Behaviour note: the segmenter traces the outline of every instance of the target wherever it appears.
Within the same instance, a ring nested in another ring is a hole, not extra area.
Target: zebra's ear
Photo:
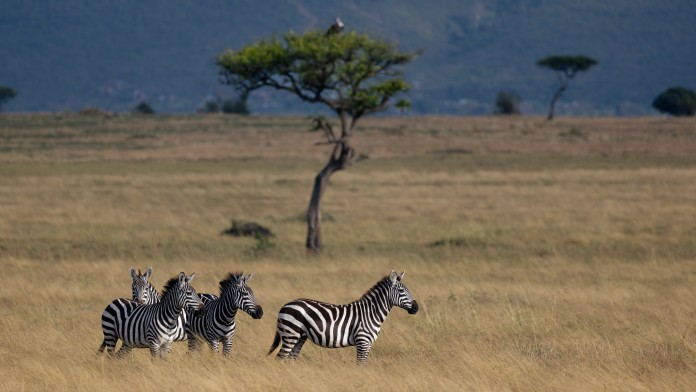
[[[136,278],[135,269],[134,267],[131,267],[130,272],[131,277],[134,279]]]
[[[405,275],[405,271],[402,271],[402,272],[398,278],[399,281],[403,281],[404,275]]]
[[[178,279],[180,286],[184,284],[186,277],[185,273],[184,272],[180,272]]]
[[[389,278],[392,284],[396,283],[397,279],[397,275],[395,271],[393,269],[390,273]]]
[[[246,282],[248,283],[252,278],[253,273],[252,273],[248,275],[247,275],[245,279],[245,283]]]
[[[152,267],[149,267],[145,274],[145,278],[148,279],[149,279],[152,273]]]
[[[186,278],[187,283],[190,283],[193,279],[195,275],[195,273],[193,273]]]

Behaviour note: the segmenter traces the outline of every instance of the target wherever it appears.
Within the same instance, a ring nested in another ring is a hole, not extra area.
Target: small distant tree
[[[495,114],[510,115],[519,114],[520,112],[519,105],[520,107],[520,99],[518,95],[512,92],[508,91],[500,91],[496,97],[495,106]]]
[[[142,101],[134,108],[134,112],[140,114],[154,114],[155,112],[151,105],[145,101]]]
[[[412,103],[408,100],[404,99],[400,99],[402,100],[397,101],[394,106],[398,109],[401,114],[402,114],[406,111],[411,109],[412,107]]]
[[[386,110],[398,95],[408,90],[411,86],[401,77],[401,67],[414,59],[417,53],[400,52],[394,44],[354,32],[342,32],[342,23],[336,21],[337,28],[331,28],[328,32],[315,30],[302,34],[289,32],[278,38],[267,39],[249,45],[238,51],[227,51],[219,56],[217,62],[225,83],[233,85],[240,93],[245,94],[260,88],[269,87],[292,94],[306,102],[323,105],[338,117],[338,126],[334,127],[330,122],[321,118],[315,118],[315,127],[325,135],[325,144],[333,146],[328,161],[322,170],[316,175],[307,213],[307,229],[306,247],[308,251],[317,252],[322,249],[320,202],[330,176],[337,171],[345,169],[359,159],[351,143],[358,120],[364,116]]]
[[[0,111],[2,110],[2,106],[7,102],[14,98],[17,94],[15,90],[13,88],[5,86],[0,86]]]
[[[653,102],[651,106],[662,113],[667,113],[676,116],[694,116],[696,113],[696,92],[683,87],[672,87],[662,92]]]
[[[547,119],[550,120],[554,119],[555,105],[558,100],[568,87],[570,81],[574,79],[578,72],[585,72],[598,63],[596,60],[586,56],[578,55],[580,56],[551,56],[537,61],[537,65],[555,71],[559,80],[560,85],[554,94],[551,101]]]

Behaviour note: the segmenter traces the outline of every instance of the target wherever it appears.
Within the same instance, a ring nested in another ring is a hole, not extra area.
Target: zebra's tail
[[[272,345],[267,355],[271,355],[276,349],[279,345],[281,340],[279,332],[276,329],[276,332],[274,340]]]
[[[103,353],[103,352],[107,345],[106,343],[106,339],[104,339],[97,353],[98,354]]]

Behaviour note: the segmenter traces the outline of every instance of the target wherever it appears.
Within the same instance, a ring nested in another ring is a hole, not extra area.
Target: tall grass
[[[366,125],[366,138],[376,144],[362,146],[373,158],[333,177],[324,199],[325,212],[333,218],[324,223],[326,250],[320,257],[307,257],[302,247],[305,231],[302,215],[322,156],[314,151],[305,156],[277,147],[278,139],[311,142],[314,136],[281,128],[284,121],[301,126],[301,119],[250,119],[231,133],[195,131],[196,127],[225,127],[224,118],[116,119],[106,125],[143,130],[155,124],[175,131],[134,139],[148,148],[105,149],[105,158],[90,150],[81,153],[68,146],[43,147],[27,142],[29,153],[0,153],[0,258],[3,280],[0,290],[0,390],[264,389],[353,390],[690,390],[696,386],[696,295],[696,163],[683,152],[694,140],[693,125],[665,120],[567,120],[550,126],[533,119],[376,119]],[[111,299],[130,296],[128,269],[154,267],[153,281],[158,287],[180,271],[197,272],[193,284],[199,292],[217,292],[217,282],[229,271],[255,273],[251,285],[267,313],[260,321],[240,313],[232,358],[224,359],[205,351],[201,358],[188,357],[185,343],[177,343],[167,361],[151,360],[147,350],[135,350],[130,358],[115,361],[95,353],[101,342],[100,314]],[[338,303],[354,300],[391,269],[406,270],[405,282],[422,306],[415,316],[395,308],[387,320],[366,366],[356,366],[354,349],[322,349],[307,343],[296,363],[281,363],[265,355],[273,339],[276,311],[291,298],[308,297]],[[259,247],[254,239],[220,235],[232,219],[253,220],[270,227],[276,235],[273,247]],[[57,132],[52,118],[15,118],[2,143],[19,143],[15,133],[31,141],[36,134]],[[237,139],[233,152],[255,147],[261,155],[217,156],[219,140]],[[567,143],[559,133],[572,126],[583,130],[588,139]],[[510,153],[478,149],[507,142]],[[658,135],[667,124],[674,130],[676,142]],[[80,134],[80,123],[68,124],[64,132]],[[636,139],[647,146],[645,152],[635,152]],[[198,147],[181,154],[192,139]],[[614,141],[600,140],[599,134],[611,134]],[[107,143],[110,131],[95,139]],[[472,143],[474,153],[460,153]],[[82,134],[77,141],[98,137]]]

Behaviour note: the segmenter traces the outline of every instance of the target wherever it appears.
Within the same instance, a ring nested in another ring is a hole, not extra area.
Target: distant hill
[[[585,74],[579,75],[559,104],[558,115],[637,115],[654,113],[649,104],[662,90],[678,84],[696,90],[696,8],[692,0],[655,1],[651,0],[478,0],[403,1],[399,0],[329,2],[316,0],[266,1],[176,0],[62,1],[3,0],[0,4],[0,85],[12,86],[19,94],[3,108],[8,111],[48,111],[75,110],[90,106],[125,112],[145,98],[157,112],[192,112],[201,107],[209,95],[234,96],[232,89],[219,83],[214,58],[226,48],[240,48],[250,42],[291,29],[300,32],[315,28],[324,29],[339,15],[347,27],[397,41],[402,50],[424,49],[422,57],[407,67],[407,77],[415,86],[411,94],[416,113],[484,114],[492,112],[495,95],[502,90],[512,90],[521,96],[523,113],[544,113],[556,83],[553,73],[535,66],[536,59],[555,54],[583,54],[597,59],[600,64]],[[294,98],[263,90],[252,95],[250,104],[252,112],[283,113],[317,110],[298,103]]]

